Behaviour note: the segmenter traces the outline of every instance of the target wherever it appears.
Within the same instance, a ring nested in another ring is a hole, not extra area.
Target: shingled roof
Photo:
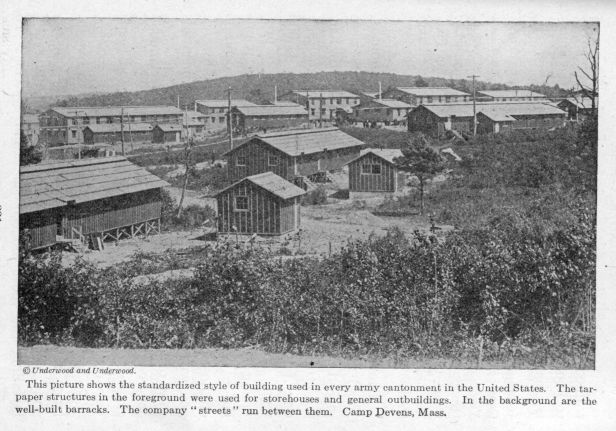
[[[266,172],[260,174],[249,176],[227,187],[216,194],[217,195],[221,194],[228,190],[233,188],[244,181],[248,181],[283,199],[288,199],[303,195],[306,192],[301,188],[293,184],[281,177],[271,172]]]
[[[358,98],[359,96],[355,94],[351,93],[347,91],[330,91],[312,90],[304,91],[300,90],[296,90],[292,92],[299,95],[310,98]]]
[[[481,112],[489,118],[504,118],[508,116],[537,115],[544,115],[565,114],[565,112],[549,103],[531,103],[533,102],[523,103],[516,102],[508,103],[499,102],[495,103],[476,103],[476,113]],[[462,104],[420,105],[417,109],[426,109],[432,112],[443,119],[451,116],[462,117],[473,117],[473,103],[465,103]]]
[[[280,105],[265,105],[243,106],[233,107],[234,110],[246,116],[276,116],[299,115],[303,115],[307,116],[308,112],[301,106],[296,104],[294,105]]]
[[[66,117],[98,117],[103,116],[107,117],[111,116],[116,117],[120,117],[123,111],[124,116],[145,115],[182,115],[183,111],[173,106],[109,106],[105,107],[53,107],[52,110]]]
[[[352,160],[345,164],[348,165],[357,161],[369,154],[372,154],[382,159],[391,164],[395,164],[394,159],[398,158],[403,156],[402,150],[398,149],[386,149],[372,148],[368,148],[361,151],[360,155]]]
[[[452,88],[446,87],[396,87],[397,90],[407,93],[412,95],[425,97],[426,96],[470,96],[469,94]]]
[[[527,98],[531,97],[536,98],[548,98],[544,95],[530,90],[522,89],[515,89],[511,90],[489,90],[477,91],[477,93],[491,97],[496,98],[504,97],[502,98],[520,97]]]
[[[65,206],[69,202],[81,203],[110,197],[168,186],[166,182],[151,174],[146,170],[128,161],[123,157],[110,157],[79,160],[66,162],[48,163],[20,167],[20,214],[29,213],[42,210]]]
[[[94,133],[118,133],[122,131],[122,125],[118,123],[110,123],[106,124],[92,124],[88,125],[83,129],[90,129]],[[123,127],[124,133],[135,132],[145,132],[152,131],[153,127],[151,124],[145,123],[126,123]]]
[[[290,156],[299,156],[303,154],[309,154],[318,153],[327,150],[335,150],[346,148],[360,147],[365,145],[363,142],[345,133],[334,127],[328,128],[305,129],[258,135],[248,141],[224,154],[226,155],[245,145],[256,140],[263,142]]]

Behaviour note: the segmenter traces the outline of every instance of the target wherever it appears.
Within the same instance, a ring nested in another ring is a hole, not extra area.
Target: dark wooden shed
[[[117,123],[109,124],[90,124],[83,129],[84,143],[86,144],[107,143],[112,144],[121,141],[123,136],[125,142],[139,142],[152,141],[153,136],[152,132],[153,126],[149,124],[143,123],[132,124],[128,123],[123,126]]]
[[[306,129],[259,135],[224,154],[228,161],[228,170],[230,181],[237,181],[248,176],[270,171],[294,183],[299,178],[306,177],[320,173],[340,169],[349,161],[360,155],[360,149],[366,144],[335,128],[324,128],[320,129]]]
[[[349,197],[352,199],[362,197],[364,198],[370,195],[393,194],[398,192],[402,182],[398,176],[404,176],[404,173],[400,173],[394,161],[395,159],[403,156],[402,151],[398,149],[367,149],[362,151],[361,155],[357,158],[348,163],[349,169]]]
[[[158,124],[153,128],[152,135],[152,142],[157,143],[179,143],[180,141],[182,130],[182,125],[178,124]]]
[[[25,166],[20,168],[20,230],[28,235],[29,247],[33,249],[50,246],[58,242],[77,240],[86,242],[89,234],[98,234],[104,239],[118,240],[122,238],[159,231],[162,205],[161,188],[169,185],[144,169],[129,162],[124,157],[109,157]]]
[[[270,171],[247,177],[235,183],[224,189],[217,194],[218,220],[218,233],[228,233],[270,235],[279,235],[296,231],[300,225],[300,198],[305,191]]]
[[[235,131],[244,135],[251,132],[256,132],[261,130],[298,128],[303,126],[307,126],[309,122],[308,113],[303,107],[296,104],[292,105],[285,105],[277,104],[275,105],[235,106],[231,111]]]

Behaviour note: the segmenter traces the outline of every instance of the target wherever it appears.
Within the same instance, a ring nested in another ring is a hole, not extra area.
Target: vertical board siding
[[[66,220],[63,224],[63,235],[68,238],[73,238],[72,228],[79,230],[84,234],[95,233],[127,226],[151,220],[160,218],[162,207],[159,190],[142,192],[130,194],[80,204],[66,209]]]
[[[232,182],[238,181],[248,176],[270,171],[286,179],[289,179],[288,174],[289,156],[277,150],[272,147],[257,140],[253,140],[241,146],[227,155],[229,180]],[[277,166],[269,166],[269,156],[279,157]],[[246,166],[237,166],[237,157],[244,157],[246,161]]]
[[[270,171],[289,181],[293,180],[295,176],[309,176],[319,172],[336,170],[340,169],[351,160],[359,156],[361,148],[355,147],[296,156],[290,156],[255,138],[234,150],[227,155],[229,181],[234,182],[249,176]],[[269,156],[277,156],[279,160],[278,166],[269,166],[268,160]],[[237,166],[237,157],[244,157],[246,161],[246,166]]]
[[[248,181],[244,181],[222,192],[217,196],[218,210],[218,229],[220,233],[227,233],[276,235],[292,231],[296,226],[294,204],[298,202],[298,198],[284,200],[257,186]],[[248,196],[248,211],[235,211],[235,200],[236,196]],[[238,231],[232,230],[233,225]]]
[[[32,213],[21,215],[19,219],[19,228],[21,232],[27,230],[29,239],[29,248],[37,248],[49,246],[56,243],[57,226],[56,221],[56,212],[53,210],[45,210]]]
[[[396,183],[397,169],[390,163],[375,155],[369,153],[349,164],[349,192],[396,192]],[[381,174],[361,174],[361,165],[366,163],[381,165]]]

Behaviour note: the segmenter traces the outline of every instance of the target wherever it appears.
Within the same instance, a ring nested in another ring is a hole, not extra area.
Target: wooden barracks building
[[[60,242],[87,242],[90,235],[95,235],[103,241],[107,239],[117,240],[160,231],[160,221],[162,205],[161,188],[169,185],[144,169],[129,162],[124,157],[109,157],[110,158],[76,160],[68,162],[28,165],[20,168],[20,232],[26,236],[29,248],[36,249],[51,246]]]
[[[477,133],[498,133],[508,129],[529,129],[542,128],[546,129],[563,126],[566,114],[564,111],[550,104],[533,102],[525,103],[476,103]],[[441,136],[449,130],[460,132],[472,133],[473,127],[473,103],[464,104],[422,105],[415,108],[408,114],[408,131],[413,132],[422,132],[435,137]]]
[[[280,235],[297,231],[300,226],[300,198],[305,191],[281,177],[271,172],[266,172],[249,176],[225,188],[216,195],[218,216],[218,232],[225,234],[237,234]]]
[[[303,107],[295,104],[277,104],[275,105],[269,105],[237,106],[232,108],[231,112],[234,128],[234,132],[243,135],[253,132],[275,129],[307,127],[309,124],[308,113]]]
[[[304,107],[308,112],[310,122],[314,124],[319,123],[319,121],[330,123],[336,119],[336,112],[341,109],[351,115],[352,108],[360,103],[360,96],[346,91],[328,91],[312,90],[310,91],[293,91],[282,96],[280,100],[285,100],[294,102]]]
[[[289,181],[301,184],[301,180],[312,175],[340,169],[348,162],[358,156],[364,143],[343,132],[336,128],[318,128],[314,129],[294,130],[260,135],[256,136],[224,154],[228,161],[228,172],[230,181],[237,181],[249,176],[270,171]]]
[[[80,144],[85,142],[83,132],[86,126],[90,125],[119,124],[124,123],[125,140],[129,140],[128,131],[130,126],[138,124],[181,124],[184,112],[173,106],[111,106],[107,107],[54,107],[39,116],[41,133],[40,140],[50,146]]]
[[[406,174],[399,172],[394,160],[403,156],[402,151],[398,149],[375,149],[370,148],[362,151],[360,156],[348,163],[349,171],[349,199],[364,198],[372,196],[393,195],[399,192],[404,186]]]

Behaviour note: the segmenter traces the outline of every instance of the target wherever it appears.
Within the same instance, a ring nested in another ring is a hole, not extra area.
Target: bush
[[[324,187],[320,186],[308,192],[303,196],[301,201],[302,205],[321,205],[327,203],[328,196],[327,195],[327,191]]]
[[[208,206],[204,207],[192,204],[194,205],[189,205],[183,208],[180,217],[174,219],[174,225],[184,228],[193,228],[202,226],[209,219],[213,224],[217,215],[214,210]]]

